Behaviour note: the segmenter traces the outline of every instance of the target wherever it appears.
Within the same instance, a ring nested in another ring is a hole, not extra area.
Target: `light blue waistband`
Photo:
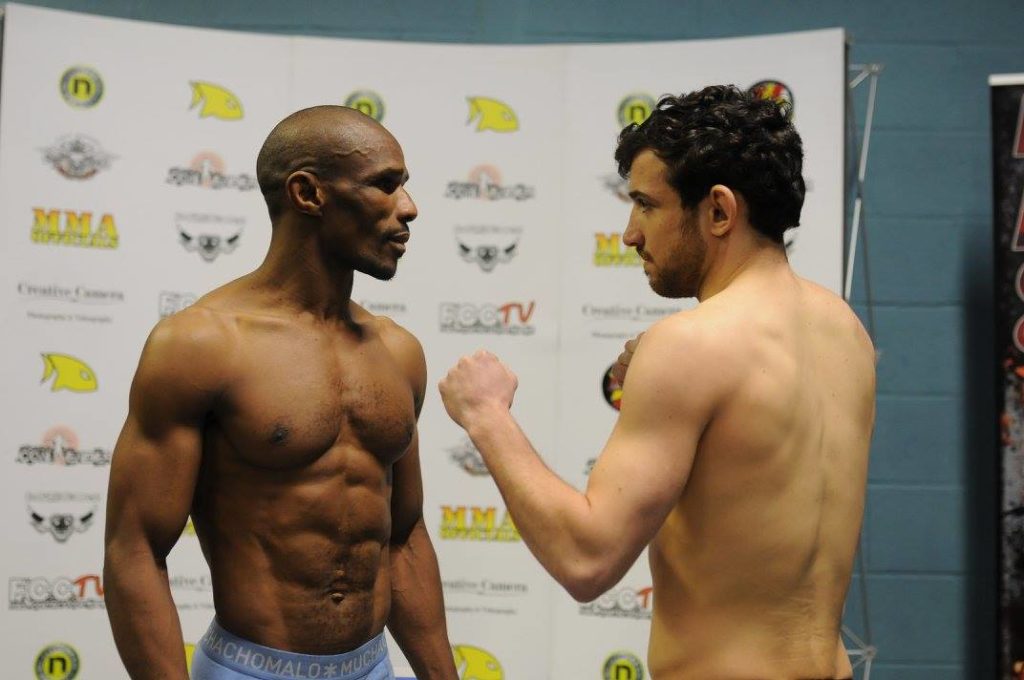
[[[225,630],[214,620],[209,629],[199,642],[199,646],[211,660],[245,674],[265,680],[356,680],[363,677],[365,673],[387,657],[387,645],[383,632],[351,652],[332,655],[309,655],[278,650],[253,643],[238,637]]]

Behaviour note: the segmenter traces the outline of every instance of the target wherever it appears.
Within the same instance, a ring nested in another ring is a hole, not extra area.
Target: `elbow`
[[[592,562],[586,565],[580,565],[558,581],[575,601],[582,603],[593,601],[610,589],[619,579],[621,575],[617,575],[610,566]]]

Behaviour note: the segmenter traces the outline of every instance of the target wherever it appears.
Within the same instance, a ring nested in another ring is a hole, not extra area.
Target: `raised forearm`
[[[503,497],[519,533],[531,551],[548,572],[577,599],[590,599],[595,584],[604,581],[602,551],[595,530],[590,504],[586,496],[562,480],[545,465],[509,412],[496,409],[480,415],[468,424],[467,432],[484,459]]]
[[[165,563],[156,559],[150,550],[144,548],[131,550],[108,547],[105,557],[104,570],[105,601],[116,645],[123,662],[132,680],[188,680],[183,639],[178,616],[168,583]]]
[[[436,556],[421,517],[416,523],[404,542],[392,543],[390,550],[390,560],[392,599],[388,628],[410,663],[418,680],[454,680],[457,675],[447,633],[442,590]]]

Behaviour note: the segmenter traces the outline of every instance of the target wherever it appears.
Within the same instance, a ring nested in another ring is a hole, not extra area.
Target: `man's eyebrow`
[[[392,179],[401,183],[407,182],[410,176],[407,170],[403,168],[387,168],[369,176],[366,180],[369,183],[385,179]]]
[[[638,190],[630,190],[627,195],[632,199],[635,200],[639,198],[643,198],[648,200],[652,200],[650,196],[643,192]]]

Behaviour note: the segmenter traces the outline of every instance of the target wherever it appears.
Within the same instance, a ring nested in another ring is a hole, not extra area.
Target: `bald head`
[[[301,170],[308,171],[326,180],[342,175],[355,156],[368,156],[383,144],[398,144],[388,131],[373,119],[357,110],[342,106],[324,105],[300,110],[285,118],[275,126],[266,139],[257,157],[257,179],[273,221],[282,213],[285,199],[285,182],[292,173]]]

